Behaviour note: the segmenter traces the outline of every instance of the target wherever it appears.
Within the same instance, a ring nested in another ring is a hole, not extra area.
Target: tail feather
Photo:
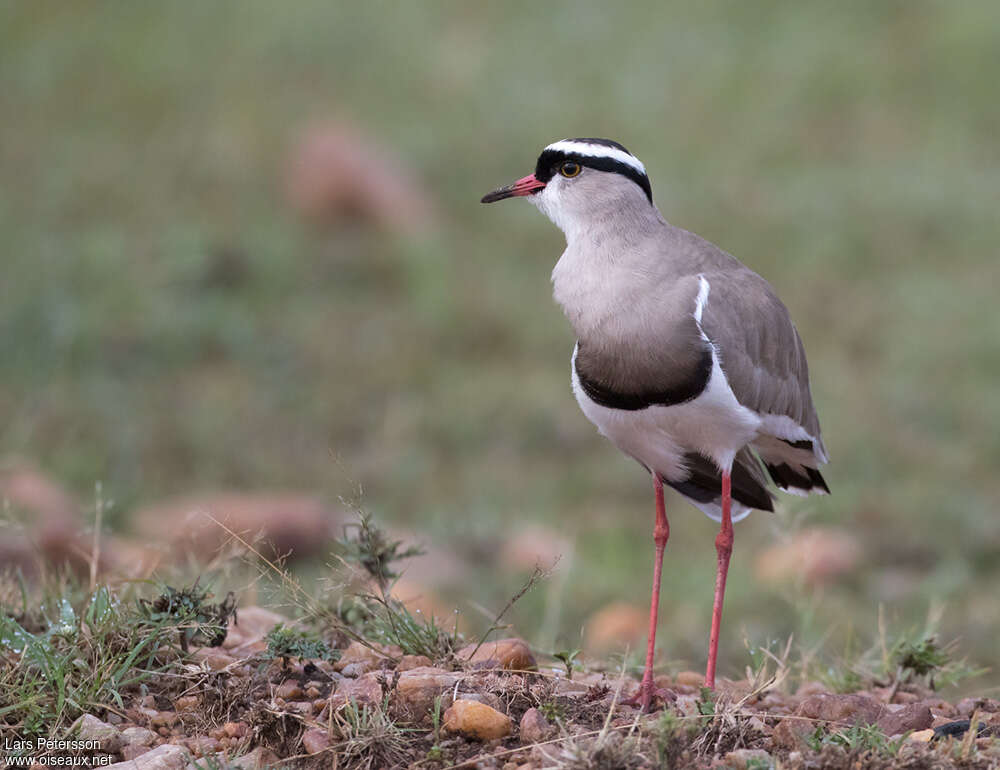
[[[774,497],[767,487],[767,479],[758,459],[748,448],[744,447],[737,455],[733,463],[731,474],[731,487],[733,499],[753,509],[773,511]],[[690,474],[688,478],[680,481],[672,481],[663,477],[664,482],[685,496],[699,503],[711,503],[720,499],[722,486],[721,473],[713,461],[697,453],[686,453],[685,462]]]
[[[759,455],[775,484],[783,490],[794,494],[807,495],[811,493],[830,494],[830,489],[816,466],[822,458],[818,457],[816,449],[812,441],[793,442],[769,436],[762,436],[753,442],[753,447]]]

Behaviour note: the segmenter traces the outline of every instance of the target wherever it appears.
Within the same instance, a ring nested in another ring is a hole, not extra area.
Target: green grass
[[[22,604],[21,611],[7,601],[8,576],[4,575],[4,595],[0,604],[0,646],[6,654],[0,662],[0,721],[23,737],[50,737],[62,733],[79,715],[105,709],[122,712],[133,692],[172,668],[180,651],[175,641],[195,619],[194,613],[150,616],[136,604],[125,601],[104,585],[87,594],[68,583],[50,585],[44,599]]]
[[[7,3],[0,8],[0,165],[8,182],[0,191],[3,272],[0,290],[0,453],[33,457],[86,500],[98,479],[113,499],[112,523],[127,530],[132,509],[150,500],[212,487],[316,489],[334,498],[361,483],[366,507],[457,554],[478,554],[453,596],[495,610],[521,581],[492,559],[503,539],[530,522],[546,523],[576,542],[550,648],[574,647],[584,618],[609,600],[647,601],[653,499],[642,471],[599,438],[574,405],[567,383],[572,333],[551,300],[548,274],[563,245],[558,231],[526,206],[480,207],[479,195],[530,170],[538,148],[563,136],[606,135],[622,140],[650,169],[656,201],[669,220],[705,235],[771,279],[791,310],[809,351],[815,396],[831,455],[829,499],[787,502],[775,517],[757,516],[737,529],[722,660],[736,660],[740,637],[817,639],[852,625],[872,629],[880,601],[906,626],[920,621],[932,601],[944,605],[943,636],[961,638],[972,659],[994,664],[1000,604],[989,588],[998,578],[1000,312],[996,310],[1000,112],[993,75],[1000,67],[995,4],[581,4],[301,3],[280,13],[264,2],[128,7],[109,3]],[[353,227],[322,235],[300,224],[282,201],[280,178],[286,153],[304,122],[331,114],[348,115],[419,174],[442,213],[439,225],[417,240]],[[711,606],[714,524],[671,497],[672,536],[665,568],[662,647],[669,659],[702,666]],[[801,517],[854,530],[867,548],[857,574],[817,594],[763,586],[752,578],[752,555]],[[552,605],[537,591],[518,604],[512,620],[528,637]],[[232,280],[216,279],[233,262]]]

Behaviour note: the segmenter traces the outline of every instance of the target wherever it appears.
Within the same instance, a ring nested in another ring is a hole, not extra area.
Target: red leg
[[[639,704],[644,712],[649,710],[654,696],[653,667],[663,557],[666,544],[669,537],[669,525],[665,512],[662,480],[657,473],[653,472],[656,507],[656,517],[654,529],[655,557],[651,600],[649,629],[645,667],[639,693]]]
[[[705,681],[705,686],[714,689],[717,654],[722,612],[728,568],[734,539],[731,515],[731,480],[729,471],[722,473],[722,520],[719,534],[716,539],[716,545],[718,564],[708,658]]]

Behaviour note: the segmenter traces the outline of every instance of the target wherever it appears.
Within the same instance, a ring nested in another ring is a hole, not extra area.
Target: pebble
[[[920,731],[931,727],[934,718],[929,707],[924,703],[912,703],[885,714],[878,721],[878,725],[887,736],[899,735],[910,731]]]
[[[103,751],[110,754],[117,753],[123,743],[123,738],[117,729],[111,725],[106,723],[91,715],[85,714],[78,719],[70,728],[71,735],[75,732],[77,739],[85,741],[99,741]]]
[[[123,762],[104,766],[113,770],[185,770],[189,762],[188,750],[184,746],[173,744],[163,744],[153,749],[148,750],[141,754],[131,758],[123,753],[126,758]]]
[[[437,697],[442,697],[442,705],[446,707],[451,703],[451,692],[462,678],[462,674],[428,666],[423,666],[402,672],[397,683],[395,703],[402,716],[406,716],[414,720],[423,720],[429,716]]]
[[[304,716],[311,716],[314,712],[314,705],[312,701],[290,701],[285,704],[284,709],[285,713],[291,713],[300,714]]]
[[[809,721],[792,717],[785,717],[775,727],[772,734],[772,740],[775,747],[791,750],[804,748],[806,736],[813,732],[815,726]]]
[[[554,732],[553,727],[542,713],[536,708],[532,707],[527,710],[520,721],[519,729],[521,742],[524,745],[532,744],[544,741]]]
[[[465,737],[476,740],[487,741],[505,737],[511,733],[513,728],[512,720],[508,716],[485,704],[470,700],[458,699],[448,708],[444,715],[444,727],[446,731],[459,733]]]
[[[154,727],[162,728],[171,726],[177,722],[177,716],[175,712],[171,711],[159,711],[150,716],[150,725]]]
[[[199,756],[205,756],[217,753],[221,748],[221,743],[218,739],[208,736],[198,736],[185,739],[183,742],[194,755]]]
[[[875,724],[882,715],[885,708],[883,704],[871,697],[855,693],[856,694],[818,694],[807,697],[800,704],[796,712],[798,716],[816,720],[846,724]]]
[[[345,678],[357,678],[366,673],[377,668],[372,662],[366,661],[357,661],[359,662],[350,663],[341,667],[340,672]]]
[[[229,762],[229,767],[235,770],[258,770],[262,768],[267,768],[276,767],[281,764],[278,756],[271,750],[263,746],[259,746],[250,752]],[[188,770],[197,770],[189,765]]]
[[[157,739],[156,733],[148,729],[141,727],[130,727],[121,731],[121,736],[125,746],[147,747],[152,745]]]
[[[403,655],[396,667],[396,671],[403,672],[419,668],[430,667],[434,664],[432,660],[426,656],[420,655]]]
[[[305,731],[302,736],[302,744],[307,754],[313,755],[317,754],[329,748],[333,744],[326,730],[316,728],[312,728]]]
[[[173,703],[175,711],[179,713],[196,712],[200,710],[201,706],[201,700],[199,696],[195,695],[178,697]]]
[[[137,759],[139,757],[151,751],[153,747],[144,745],[124,745],[118,752],[126,762]]]
[[[483,643],[477,650],[477,644],[470,644],[457,653],[458,659],[467,662],[476,668],[502,668],[510,670],[537,670],[537,662],[531,651],[530,646],[523,640],[516,637]]]
[[[352,700],[360,704],[367,704],[380,703],[382,698],[382,687],[379,681],[380,674],[376,672],[370,672],[356,679],[345,678],[338,681],[336,690],[331,693],[328,702],[331,708],[337,709],[342,707]]]
[[[959,717],[970,718],[975,711],[994,713],[1000,710],[1000,702],[986,698],[976,698],[968,697],[960,700],[955,705],[955,712]]]
[[[297,700],[302,697],[303,693],[301,686],[296,680],[286,680],[275,689],[275,698],[282,698],[287,701]]]
[[[828,694],[829,688],[821,682],[813,680],[803,681],[796,691],[796,695],[800,697],[806,697],[821,694]]]
[[[343,674],[348,666],[354,666],[351,671],[359,671],[353,676],[358,676],[369,671],[380,667],[382,661],[388,658],[398,658],[402,656],[402,649],[396,646],[383,646],[374,645],[375,649],[354,640],[344,651],[339,659],[332,667]],[[352,675],[344,673],[348,676]]]
[[[202,647],[193,650],[191,654],[192,660],[198,663],[202,663],[208,668],[214,671],[221,671],[229,666],[237,663],[237,659],[231,655],[215,648],[209,648]]]
[[[674,678],[675,684],[682,686],[687,686],[699,688],[704,685],[705,678],[704,673],[692,671],[681,671]]]
[[[243,722],[228,722],[223,725],[222,730],[225,736],[232,738],[245,736],[248,731],[248,726]]]

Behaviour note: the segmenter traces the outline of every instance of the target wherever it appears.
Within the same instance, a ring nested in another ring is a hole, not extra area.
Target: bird
[[[533,173],[483,196],[483,204],[523,196],[565,233],[566,247],[552,270],[553,296],[569,320],[577,339],[571,358],[571,386],[579,406],[598,431],[650,473],[655,495],[654,562],[645,665],[639,689],[630,701],[646,712],[669,694],[654,686],[653,665],[663,558],[670,531],[664,503],[665,484],[720,525],[715,542],[717,562],[712,619],[704,685],[714,690],[723,601],[734,538],[733,525],[755,510],[773,511],[776,488],[799,495],[830,493],[818,466],[829,462],[810,388],[805,348],[785,306],[767,280],[706,239],[667,222],[654,203],[651,184],[643,163],[620,143],[608,139],[580,138],[557,141],[542,149]]]

